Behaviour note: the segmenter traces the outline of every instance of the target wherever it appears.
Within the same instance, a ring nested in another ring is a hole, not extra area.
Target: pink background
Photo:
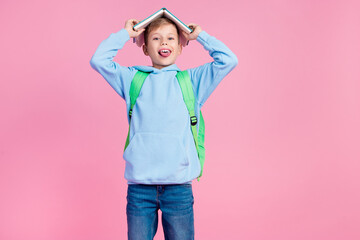
[[[164,6],[187,24],[193,22],[198,24],[206,31],[222,41],[238,56],[239,64],[221,83],[203,107],[206,129],[206,162],[202,181],[194,183],[196,239],[296,240],[311,239],[360,239],[360,147],[360,1],[292,1],[240,0],[204,1],[126,1],[50,1],[46,0],[26,1],[7,1],[0,3],[1,50],[0,67],[0,240],[77,240],[126,239],[126,185],[122,155],[128,129],[125,103],[98,73],[91,68],[89,61],[101,41],[121,29],[128,18],[143,19]],[[197,66],[213,60],[198,42],[192,40],[176,63],[182,69]],[[130,40],[114,60],[123,65],[149,65],[150,61]],[[156,239],[164,239],[160,225]]]

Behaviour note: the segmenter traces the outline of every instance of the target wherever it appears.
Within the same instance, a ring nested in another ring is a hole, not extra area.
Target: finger
[[[135,30],[136,34],[135,32],[137,38],[139,36],[146,30],[144,29],[142,29],[140,30]]]
[[[182,33],[183,37],[187,40],[189,40],[189,34],[184,31],[182,31]]]
[[[196,28],[196,26],[191,24],[189,24],[189,28],[194,31]]]
[[[182,31],[182,35],[186,37],[186,38],[190,35],[184,31]]]
[[[130,25],[136,25],[139,21],[136,19],[131,19],[128,21],[132,24]]]

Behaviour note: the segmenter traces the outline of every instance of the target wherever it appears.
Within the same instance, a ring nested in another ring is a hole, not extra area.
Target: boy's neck
[[[176,63],[173,63],[173,64],[165,66],[157,65],[156,64],[151,67],[153,67],[160,70],[167,67],[174,65]]]

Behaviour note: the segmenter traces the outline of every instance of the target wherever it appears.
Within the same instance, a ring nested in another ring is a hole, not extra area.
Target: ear
[[[183,49],[181,42],[179,45],[179,56],[182,52],[182,47]]]
[[[146,45],[144,43],[142,47],[142,48],[145,55],[148,56],[149,56]]]

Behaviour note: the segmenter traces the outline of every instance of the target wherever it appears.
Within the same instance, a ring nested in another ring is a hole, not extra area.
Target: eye
[[[172,37],[167,38],[170,40],[174,40],[174,38]]]
[[[154,38],[152,39],[154,40],[156,40],[160,39],[156,37]]]

